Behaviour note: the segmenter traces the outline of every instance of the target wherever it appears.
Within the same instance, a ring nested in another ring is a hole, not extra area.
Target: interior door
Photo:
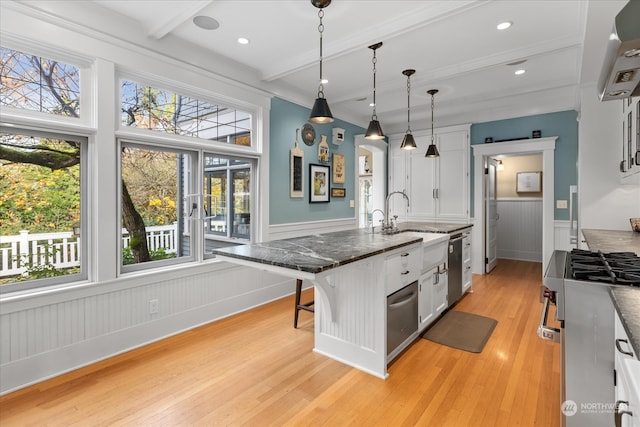
[[[490,157],[487,162],[487,166],[485,176],[485,223],[485,251],[486,255],[485,272],[488,273],[497,265],[497,222],[499,217],[497,210],[497,181],[496,177],[497,165],[497,161]]]

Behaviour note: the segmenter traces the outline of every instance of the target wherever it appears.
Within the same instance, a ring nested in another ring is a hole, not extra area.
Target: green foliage
[[[21,163],[13,163],[0,167],[0,217],[4,218],[0,225],[0,235],[16,235],[20,230],[27,229],[32,233],[64,231],[70,231],[80,217],[80,171],[79,166],[54,171],[45,167]]]
[[[160,248],[154,251],[154,250],[150,251],[151,260],[153,261],[174,258],[177,256],[173,253],[167,253],[164,248]],[[134,264],[134,259],[131,247],[127,247],[122,249],[122,261],[123,265],[127,265]]]

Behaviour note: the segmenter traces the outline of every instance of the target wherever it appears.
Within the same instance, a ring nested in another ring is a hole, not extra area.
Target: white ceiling
[[[325,95],[335,117],[366,127],[372,112],[372,52],[367,46],[380,41],[384,44],[377,52],[377,114],[386,134],[403,132],[406,128],[407,86],[402,70],[412,68],[416,70],[411,86],[411,129],[430,129],[430,98],[426,91],[432,88],[439,89],[435,103],[435,126],[485,121],[579,108],[579,84],[597,80],[608,34],[616,14],[627,1],[503,0],[422,1],[418,0],[335,0],[324,11],[324,59]],[[310,108],[316,96],[319,73],[319,55],[318,10],[307,0],[94,0],[90,2],[61,1],[31,2],[41,8],[85,26],[192,63],[198,62],[196,54],[209,59],[199,64],[231,79],[239,80]],[[219,22],[219,29],[208,31],[196,27],[191,20],[198,15],[211,16]],[[496,24],[511,20],[514,26],[504,31],[496,31]],[[235,41],[240,36],[250,38],[250,45],[240,45]],[[527,69],[523,76],[513,75],[517,68]],[[522,60],[527,62],[517,66],[507,65]]]

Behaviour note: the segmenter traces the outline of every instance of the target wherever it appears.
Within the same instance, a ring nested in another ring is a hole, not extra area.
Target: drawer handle
[[[471,267],[472,266],[467,266],[466,268],[468,271]]]
[[[627,340],[625,339],[616,339],[615,342],[616,347],[619,352],[626,355],[633,357],[634,355],[631,351],[627,351],[623,350],[621,344],[619,343],[623,342],[627,344],[627,346],[629,345]]]
[[[410,271],[408,270],[404,270],[406,271],[401,272],[401,275],[406,275],[410,273]]]
[[[409,256],[409,253],[404,253],[399,256],[403,257]]]
[[[629,405],[628,401],[619,400],[615,402],[614,423],[615,427],[619,427],[622,426],[622,416],[625,415],[633,416],[633,413],[630,411],[621,411],[619,406],[622,404]]]

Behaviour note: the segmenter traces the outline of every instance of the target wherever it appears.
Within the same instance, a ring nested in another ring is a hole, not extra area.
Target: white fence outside
[[[22,230],[19,235],[5,236],[0,236],[0,277],[16,275],[25,273],[32,266],[39,266],[51,264],[57,268],[63,268],[76,267],[80,265],[80,251],[78,238],[72,232],[42,233],[31,234],[26,230]],[[166,226],[151,226],[146,228],[149,251],[163,248],[168,253],[176,253],[177,222]],[[122,228],[122,248],[128,247],[130,238],[127,230]]]

